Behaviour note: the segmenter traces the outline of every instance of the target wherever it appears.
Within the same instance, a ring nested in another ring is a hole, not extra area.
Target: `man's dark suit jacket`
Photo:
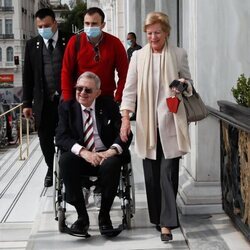
[[[35,113],[36,119],[36,124],[38,128],[41,120],[41,118],[45,91],[44,93],[44,87],[43,64],[43,46],[45,46],[43,38],[39,35],[27,41],[25,51],[24,67],[23,78],[23,108],[33,108],[33,112]],[[57,45],[62,52],[62,56],[64,54],[64,50],[71,35],[66,35],[59,31]],[[61,95],[61,87],[59,82],[57,87],[57,92]]]
[[[130,161],[130,155],[128,149],[132,139],[132,132],[127,143],[123,143],[120,137],[121,117],[117,104],[109,97],[99,97],[96,99],[95,108],[96,123],[97,125],[98,133],[103,143],[106,147],[108,149],[111,145],[115,143],[121,146],[123,150],[122,157],[125,163]],[[71,151],[72,146],[77,143],[84,146],[83,128],[82,109],[80,104],[74,100],[64,102],[59,105],[59,123],[56,132],[56,145],[64,151]]]

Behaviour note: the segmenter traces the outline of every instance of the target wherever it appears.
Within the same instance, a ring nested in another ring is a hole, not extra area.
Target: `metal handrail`
[[[249,133],[250,133],[250,131],[249,126],[245,124],[245,123],[241,121],[236,119],[233,117],[213,108],[209,106],[206,106],[210,114],[215,117],[239,129],[241,129]]]
[[[23,136],[22,129],[22,109],[23,103],[17,104],[13,103],[10,105],[16,105],[16,106],[1,114],[0,115],[0,119],[3,115],[4,116],[12,111],[13,111],[18,108],[19,108],[19,125],[20,123],[19,132],[19,160],[24,160],[28,158],[29,156],[29,142],[30,144],[29,135],[29,119],[26,118],[26,133],[27,139],[26,153],[26,157],[27,158],[23,157],[23,145],[22,134]]]

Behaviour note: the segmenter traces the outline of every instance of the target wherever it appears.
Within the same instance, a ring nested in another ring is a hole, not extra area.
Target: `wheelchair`
[[[131,160],[130,158],[130,162],[122,165],[120,175],[120,179],[117,194],[121,202],[122,218],[122,224],[119,225],[118,228],[114,229],[113,236],[118,235],[122,230],[127,229],[131,229],[131,220],[135,213],[135,198],[134,181]],[[55,216],[55,220],[58,221],[58,228],[59,232],[63,233],[67,233],[71,234],[66,221],[66,197],[65,189],[62,178],[61,179],[60,173],[59,162],[61,151],[57,148],[54,159],[54,175],[53,196],[53,200]],[[84,235],[85,239],[91,235]]]

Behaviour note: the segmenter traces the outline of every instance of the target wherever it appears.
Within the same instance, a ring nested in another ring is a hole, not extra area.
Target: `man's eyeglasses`
[[[94,49],[95,54],[94,59],[95,62],[99,62],[100,60],[100,54],[99,47],[97,46],[95,46]]]
[[[75,89],[79,92],[85,91],[83,92],[87,94],[92,94],[94,90],[90,88],[78,86],[76,86]]]

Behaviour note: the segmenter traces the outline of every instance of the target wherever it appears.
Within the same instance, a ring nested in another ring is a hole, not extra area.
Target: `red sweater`
[[[101,81],[101,85],[102,95],[114,96],[114,90],[116,89],[115,74],[115,69],[118,74],[117,90],[115,94],[115,100],[121,102],[122,92],[125,84],[128,66],[128,61],[125,49],[121,42],[118,38],[107,33],[103,32],[103,38],[99,45],[100,61],[96,63],[94,59],[95,55],[95,52],[92,44],[88,41],[85,33],[81,33],[80,38],[80,45],[78,51],[78,53],[75,45],[76,41],[76,35],[71,38],[68,43],[64,54],[61,79],[61,85],[63,100],[69,100],[74,98],[74,87],[78,76],[86,71],[90,71],[98,75]]]

